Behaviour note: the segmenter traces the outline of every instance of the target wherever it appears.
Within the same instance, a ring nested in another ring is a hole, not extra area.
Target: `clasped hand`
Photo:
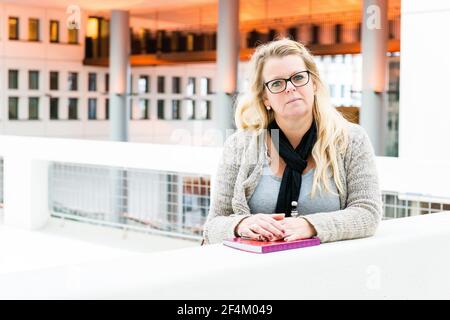
[[[240,236],[254,240],[269,241],[274,241],[282,239],[286,241],[290,241],[300,239],[304,239],[312,237],[316,235],[316,231],[312,225],[305,219],[300,217],[292,218],[294,217],[287,217],[283,214],[266,214],[258,213],[260,214],[255,214],[243,219],[236,228],[236,233]]]

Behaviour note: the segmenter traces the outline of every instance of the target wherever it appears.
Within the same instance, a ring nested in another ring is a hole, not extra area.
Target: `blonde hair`
[[[259,45],[251,58],[248,68],[248,89],[244,95],[239,97],[235,114],[236,128],[256,130],[267,129],[268,125],[274,118],[273,110],[266,110],[263,100],[265,90],[262,74],[263,68],[268,59],[272,57],[284,57],[290,55],[296,55],[302,58],[316,88],[316,92],[313,107],[313,115],[317,128],[317,140],[312,151],[312,156],[316,164],[311,195],[313,197],[317,189],[322,190],[322,184],[327,192],[331,192],[328,181],[327,169],[330,168],[336,185],[339,192],[343,192],[343,185],[340,180],[337,159],[337,152],[344,153],[348,144],[348,122],[330,103],[328,92],[324,83],[320,78],[317,66],[312,56],[303,44],[286,38]]]

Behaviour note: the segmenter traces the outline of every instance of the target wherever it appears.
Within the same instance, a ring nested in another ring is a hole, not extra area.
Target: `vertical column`
[[[216,104],[212,116],[217,125],[217,129],[220,129],[225,139],[226,130],[234,129],[234,114],[233,103],[235,99],[237,86],[237,79],[239,52],[239,0],[219,0],[218,5],[218,29],[216,57],[217,59],[217,82],[216,86],[217,93]]]
[[[388,35],[387,12],[387,0],[364,0],[363,10],[362,33],[362,37],[361,41],[363,66],[362,75],[362,103],[360,113],[360,123],[367,132],[372,142],[376,155],[380,156],[384,155],[384,143],[386,132],[386,123],[387,97],[386,92],[387,62],[386,58]]]
[[[109,67],[110,81],[110,139],[116,141],[128,141],[128,121],[129,117],[128,112],[128,100],[130,73],[129,57],[130,53],[129,15],[128,11],[112,10],[110,27],[110,63]]]
[[[112,10],[111,14],[110,33],[110,63],[109,67],[110,81],[110,103],[110,139],[114,141],[128,141],[129,108],[129,95],[131,84],[130,79],[131,71],[129,63],[130,49],[129,16],[129,12],[120,10]],[[110,172],[112,214],[109,219],[112,222],[123,223],[123,214],[127,212],[128,187],[127,178],[127,172],[122,170],[113,168]]]

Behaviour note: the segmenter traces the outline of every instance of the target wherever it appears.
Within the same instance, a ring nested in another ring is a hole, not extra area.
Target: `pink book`
[[[223,240],[223,244],[226,246],[245,251],[257,253],[268,253],[273,252],[293,249],[306,247],[320,245],[320,239],[316,237],[291,241],[278,240],[276,241],[260,241],[237,237],[237,238]]]

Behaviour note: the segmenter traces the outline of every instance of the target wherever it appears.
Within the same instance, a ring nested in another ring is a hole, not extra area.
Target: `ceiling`
[[[12,3],[22,5],[52,8],[66,8],[70,5],[77,4],[83,10],[89,11],[89,14],[106,15],[113,9],[129,10],[132,18],[145,20],[150,26],[157,28],[181,28],[189,26],[217,25],[218,16],[218,0],[38,0],[0,0],[3,3]],[[347,14],[353,12],[361,12],[362,0],[297,0],[293,1],[279,0],[240,0],[240,22],[275,19],[284,19],[288,17],[309,15],[314,16],[324,16],[342,13]],[[389,11],[399,11],[401,0],[389,0]]]

